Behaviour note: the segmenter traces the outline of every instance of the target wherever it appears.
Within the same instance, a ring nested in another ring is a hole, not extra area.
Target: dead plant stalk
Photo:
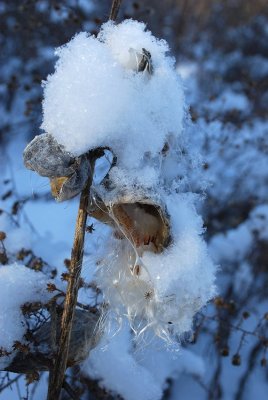
[[[69,274],[68,285],[64,305],[59,342],[52,369],[49,376],[49,383],[47,400],[58,400],[65,380],[65,373],[67,366],[69,347],[73,321],[74,314],[77,303],[77,299],[79,287],[79,281],[81,272],[84,248],[84,240],[86,227],[87,213],[87,209],[95,162],[95,156],[90,160],[91,168],[91,172],[86,185],[81,194],[77,218],[76,223],[74,239],[71,257],[71,262],[69,270]],[[122,0],[113,0],[109,19],[115,21],[121,4]]]

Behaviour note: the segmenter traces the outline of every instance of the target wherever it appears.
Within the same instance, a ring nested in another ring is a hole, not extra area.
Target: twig
[[[262,346],[262,345],[259,341],[252,349],[248,357],[248,359],[247,368],[245,372],[242,376],[237,386],[238,388],[237,392],[234,396],[234,400],[241,400],[244,398],[246,385],[249,380],[250,376],[252,373],[256,364],[257,359],[258,355],[261,350]]]
[[[0,393],[8,387],[12,385],[14,383],[19,380],[19,378],[23,375],[19,374],[21,375],[18,375],[14,378],[13,379],[8,381],[6,384],[1,386],[0,389]]]
[[[75,392],[66,380],[64,380],[63,385],[63,387],[68,394],[72,400],[79,400],[79,398]]]
[[[91,173],[86,185],[81,194],[75,231],[74,241],[71,258],[70,273],[64,307],[61,324],[61,332],[59,340],[59,344],[52,371],[50,372],[48,393],[47,400],[58,400],[64,380],[67,363],[70,339],[74,314],[76,305],[79,286],[79,280],[81,271],[84,246],[84,240],[86,224],[89,193],[92,181],[95,158],[91,159]]]
[[[110,20],[115,21],[117,17],[119,11],[120,5],[121,7],[122,0],[113,0],[113,1],[110,14],[109,19]]]
[[[226,324],[227,326],[235,331],[239,331],[243,333],[244,335],[248,335],[253,336],[261,340],[262,336],[261,336],[256,332],[256,328],[259,327],[259,323],[257,326],[254,330],[255,331],[250,331],[240,327],[239,325],[234,325],[229,322],[229,320],[222,318],[219,317],[215,315],[216,316],[207,316],[203,315],[203,321],[209,320],[211,321],[222,322]]]

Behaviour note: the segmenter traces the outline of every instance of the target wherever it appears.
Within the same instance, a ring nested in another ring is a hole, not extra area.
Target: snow
[[[209,257],[203,237],[202,220],[195,210],[195,203],[200,201],[190,188],[192,175],[196,176],[202,167],[195,147],[188,144],[191,130],[181,81],[175,68],[175,62],[167,53],[169,49],[166,42],[155,38],[142,22],[127,20],[117,25],[111,22],[103,24],[97,37],[82,32],[56,51],[58,58],[55,71],[44,84],[43,119],[42,128],[64,146],[66,151],[78,156],[95,147],[108,147],[116,157],[116,165],[112,167],[105,182],[94,182],[94,192],[106,206],[115,225],[120,226],[112,210],[113,204],[122,202],[131,204],[144,202],[157,205],[168,215],[171,231],[171,245],[160,254],[154,254],[146,250],[142,255],[126,236],[121,243],[110,237],[106,242],[106,246],[94,255],[97,265],[96,282],[103,292],[103,296],[119,319],[127,314],[133,330],[139,335],[149,328],[167,341],[191,330],[194,314],[215,295],[215,267]],[[143,71],[139,71],[139,64],[146,53],[148,67]],[[140,278],[132,274],[138,264],[140,271]],[[147,224],[154,223],[153,217],[147,214]]]
[[[13,264],[0,267],[0,285],[1,289],[0,294],[0,302],[1,306],[0,311],[0,348],[13,353],[9,356],[0,357],[0,368],[3,369],[8,366],[15,354],[12,347],[15,341],[19,341],[24,342],[23,336],[27,329],[24,317],[21,310],[21,306],[28,302],[32,302],[45,301],[49,299],[49,294],[46,290],[48,279],[43,273],[34,271],[20,264]]]
[[[193,374],[201,377],[204,373],[204,365],[201,359],[187,350],[181,349],[178,353],[172,350],[168,350],[164,344],[155,338],[145,347],[138,347],[134,351],[132,337],[128,325],[125,320],[119,333],[115,335],[104,336],[100,344],[92,351],[90,356],[83,367],[84,372],[93,379],[100,379],[100,385],[121,396],[127,400],[133,400],[138,398],[142,400],[160,400],[167,385],[167,379],[176,377],[183,372]]]
[[[116,26],[110,22],[103,25],[100,33],[97,38],[86,33],[80,33],[64,46],[58,49],[56,53],[59,58],[56,67],[55,73],[49,76],[44,84],[43,119],[42,128],[53,135],[59,143],[65,146],[66,150],[77,156],[91,149],[100,146],[109,146],[118,157],[118,163],[128,166],[138,167],[139,163],[148,151],[154,156],[160,152],[164,146],[168,133],[180,135],[182,130],[182,120],[184,112],[183,93],[179,78],[174,68],[174,60],[166,55],[168,44],[162,40],[157,40],[149,31],[145,31],[145,25],[132,20],[128,20]],[[142,73],[135,73],[137,66],[136,61],[136,55],[142,52],[143,47],[150,52],[153,62],[153,75],[149,77]],[[131,56],[133,52],[135,56],[131,62]]]
[[[176,181],[178,173],[174,167],[170,175],[168,168],[149,170],[154,171],[154,177],[149,183],[145,173],[137,179],[133,171],[128,169],[129,175],[124,171],[126,179],[118,181],[119,169],[111,168],[110,179],[112,191],[106,189],[105,185],[95,185],[94,189],[107,205],[122,201],[134,203],[146,198],[164,206],[170,219],[172,243],[159,255],[145,250],[143,254],[131,244],[127,238],[118,241],[108,232],[107,240],[103,239],[103,230],[99,234],[106,246],[98,247],[93,257],[97,264],[96,282],[103,292],[104,300],[109,303],[114,318],[113,312],[120,318],[127,314],[133,331],[139,336],[149,329],[153,330],[156,335],[166,340],[173,340],[191,329],[194,315],[203,306],[215,295],[216,291],[214,282],[216,267],[211,261],[203,237],[203,225],[202,218],[196,213],[195,202],[199,201],[199,197],[192,193],[183,193],[183,189],[188,186]],[[175,150],[165,157],[173,163],[178,154]],[[138,277],[132,272],[138,264],[140,272]],[[191,172],[183,178],[190,180]],[[117,222],[111,211],[110,216]],[[183,167],[179,163],[178,170]],[[152,160],[148,160],[149,167]]]
[[[246,221],[238,225],[238,227],[234,229],[230,229],[225,233],[221,233],[214,235],[209,244],[210,253],[216,262],[233,262],[231,261],[241,262],[249,255],[256,240],[256,236],[260,240],[267,240],[268,238],[267,222],[268,218],[268,204],[263,204],[254,208]]]
[[[262,243],[266,247],[268,238],[267,173],[267,120],[253,116],[254,108],[266,107],[268,97],[258,98],[257,89],[267,74],[267,59],[260,55],[245,56],[236,28],[232,39],[240,48],[230,53],[207,48],[207,43],[197,44],[195,61],[189,61],[176,68],[185,80],[186,93],[197,118],[197,125],[189,124],[180,77],[175,77],[174,62],[167,54],[167,44],[154,38],[143,25],[131,20],[118,25],[105,24],[98,38],[81,33],[57,51],[59,59],[55,71],[44,84],[44,112],[43,129],[50,133],[72,153],[78,155],[95,146],[109,146],[118,158],[116,166],[110,170],[109,179],[113,190],[107,191],[101,182],[108,169],[106,164],[94,178],[94,190],[108,205],[120,200],[139,201],[146,196],[167,209],[173,241],[160,255],[146,251],[140,254],[128,242],[115,240],[111,229],[94,221],[95,232],[87,241],[82,276],[89,283],[93,281],[103,290],[104,300],[109,303],[110,311],[104,320],[107,325],[102,342],[91,354],[84,367],[84,373],[95,379],[106,389],[125,398],[161,399],[169,378],[174,379],[172,398],[205,399],[208,395],[204,388],[211,390],[215,371],[219,371],[218,381],[222,388],[222,399],[234,398],[250,359],[248,355],[257,343],[248,335],[241,350],[242,366],[238,368],[232,366],[229,358],[220,358],[213,345],[216,323],[212,329],[206,322],[195,346],[188,344],[188,352],[181,344],[185,332],[191,330],[194,314],[216,293],[214,278],[216,268],[212,261],[220,266],[217,280],[219,296],[231,285],[233,297],[243,302],[252,316],[240,326],[253,331],[261,316],[267,311],[267,299],[262,297],[266,276],[259,268],[265,269],[265,260],[253,259],[266,254],[257,247]],[[28,201],[23,208],[38,232],[38,237],[25,227],[26,220],[20,220],[23,229],[13,224],[5,214],[0,215],[0,230],[7,231],[5,246],[10,257],[22,248],[32,247],[35,253],[56,266],[59,272],[63,272],[63,259],[70,256],[77,201],[57,205],[42,199]],[[1,333],[0,342],[5,340],[12,345],[15,335],[23,339],[23,317],[20,312],[20,298],[45,298],[35,291],[44,276],[22,266],[0,266],[0,279],[2,312],[8,312],[12,317]],[[31,192],[43,193],[49,183],[17,166],[22,151],[14,139],[11,154],[19,196],[23,198]],[[263,400],[266,395],[265,369],[255,366],[243,396],[250,400],[255,396]],[[136,72],[143,46],[152,54],[153,74]],[[233,72],[240,64],[256,86],[256,99],[240,75],[233,79]],[[79,301],[94,304],[94,291],[85,287],[79,291]],[[204,214],[209,225],[209,247],[203,240],[203,222],[196,209]],[[233,331],[228,344],[231,352],[237,348],[242,333]],[[161,338],[177,340],[179,351],[172,351]],[[133,279],[130,268],[138,262],[142,270],[140,277]],[[202,203],[198,194],[202,194],[208,180],[208,198]],[[171,149],[165,158],[159,154],[167,141]],[[51,58],[51,50],[39,48],[40,56]],[[7,294],[5,287],[11,278],[17,280]],[[233,325],[240,324],[240,309],[237,318],[232,316]],[[34,288],[27,278],[28,274],[37,281]],[[4,111],[3,120],[8,122],[11,117]],[[10,268],[8,275],[2,281],[1,274]],[[214,306],[210,305],[205,313],[209,315]],[[224,219],[216,214],[224,209]],[[114,318],[120,329],[113,329]],[[17,100],[17,108],[23,103],[23,99]],[[18,111],[13,118],[19,123]],[[6,202],[1,202],[1,208],[7,208]],[[234,111],[238,120],[231,120]],[[250,207],[242,213],[244,204]],[[235,207],[240,208],[236,219]],[[246,44],[251,38],[246,34]],[[203,152],[203,161],[198,152]]]
[[[98,38],[82,33],[74,37],[71,42],[58,50],[59,58],[54,75],[49,76],[45,84],[43,108],[44,112],[43,129],[52,134],[65,150],[77,156],[97,146],[108,146],[117,157],[117,162],[108,175],[112,190],[106,190],[100,175],[104,177],[111,163],[101,160],[94,178],[94,190],[106,204],[112,204],[125,196],[130,202],[143,200],[146,196],[161,207],[169,216],[173,243],[159,255],[146,251],[140,255],[127,240],[118,241],[113,237],[111,229],[94,222],[95,232],[86,248],[82,275],[86,282],[95,282],[103,291],[103,300],[109,303],[110,310],[103,320],[106,325],[102,342],[92,353],[84,368],[85,373],[100,381],[105,388],[128,399],[160,399],[170,377],[177,378],[182,372],[203,375],[205,366],[200,358],[181,348],[180,344],[185,332],[191,330],[194,314],[215,295],[215,268],[207,253],[207,248],[202,236],[204,230],[202,219],[195,210],[201,198],[191,191],[191,180],[201,171],[200,157],[195,147],[189,148],[189,137],[192,132],[184,100],[183,87],[174,67],[174,60],[167,55],[168,47],[164,41],[155,39],[145,28],[145,24],[129,21],[115,26],[110,23],[104,25]],[[37,201],[28,200],[23,209],[39,234],[14,226],[6,216],[6,247],[10,256],[22,248],[30,248],[63,273],[63,259],[69,257],[73,232],[75,202],[65,205],[53,204],[42,199]],[[10,313],[10,325],[4,328],[10,333],[9,340],[0,344],[9,351],[15,339],[23,341],[25,322],[20,307],[25,301],[46,301],[48,294],[45,289],[48,277],[20,265],[9,265],[0,268],[0,274],[9,271],[4,278],[10,293],[23,289],[11,299],[5,300],[1,313]],[[46,194],[48,183],[36,177],[32,172],[27,175],[16,158],[13,163],[17,192],[24,198],[29,192]],[[137,72],[137,63],[144,48],[152,54],[153,74]],[[79,291],[79,301],[94,304],[94,292],[86,287]],[[131,268],[139,262],[142,275],[137,279],[131,272]],[[176,351],[167,347],[167,342],[176,341]],[[115,319],[120,328],[116,334],[111,327]],[[12,358],[2,358],[3,365],[7,365]],[[15,144],[11,144],[10,154],[16,153]],[[166,144],[168,148],[167,154],[160,153]],[[8,241],[12,236],[18,240]]]
[[[142,258],[144,264],[153,283],[154,289],[156,293],[156,307],[152,304],[152,308],[157,310],[155,316],[157,325],[169,324],[172,331],[178,334],[182,334],[191,330],[193,317],[197,311],[211,299],[216,293],[216,289],[214,285],[215,273],[215,267],[208,256],[206,245],[199,235],[202,231],[202,222],[200,218],[191,207],[191,202],[187,197],[183,196],[173,196],[167,200],[167,208],[173,223],[173,231],[174,243],[161,255],[146,252]]]
[[[3,213],[0,217],[0,230],[6,232],[5,246],[10,253],[15,253],[22,249],[22,248],[26,249],[30,249],[32,243],[30,230],[26,228],[21,228],[15,225],[13,221],[9,217],[8,215]]]
[[[126,329],[120,331],[120,333],[110,340],[107,350],[103,350],[100,348],[95,349],[91,352],[91,356],[88,360],[88,364],[86,367],[86,371],[93,379],[101,379],[101,385],[116,393],[120,394],[124,399],[133,400],[138,398],[142,400],[147,400],[160,399],[162,392],[161,388],[153,378],[150,372],[137,363],[130,352],[131,342],[130,332]]]

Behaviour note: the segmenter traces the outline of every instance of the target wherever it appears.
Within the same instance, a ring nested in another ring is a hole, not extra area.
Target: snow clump
[[[0,294],[0,302],[1,306],[0,311],[0,348],[5,353],[10,353],[12,354],[0,357],[0,369],[2,370],[8,366],[15,355],[13,347],[15,341],[23,342],[25,341],[23,337],[27,330],[27,326],[21,308],[25,303],[38,302],[40,301],[45,302],[49,300],[50,295],[46,290],[48,279],[43,273],[32,270],[23,265],[13,264],[12,265],[0,266],[0,285],[1,289]]]
[[[182,130],[183,108],[183,91],[177,74],[174,68],[174,59],[166,56],[168,49],[167,43],[152,36],[151,32],[145,30],[145,24],[129,20],[117,26],[109,22],[103,25],[98,37],[84,33],[78,34],[68,43],[57,50],[55,54],[59,57],[54,74],[49,76],[46,83],[44,83],[43,120],[42,128],[47,132],[52,134],[59,143],[65,146],[66,150],[78,156],[92,148],[109,145],[117,156],[118,162],[128,166],[138,167],[140,161],[146,152],[156,155],[163,149],[167,133],[175,131],[179,135]],[[136,73],[138,58],[144,48],[150,53],[153,61],[153,75],[151,79],[141,73]]]
[[[102,221],[112,224],[113,231],[100,251],[95,250],[95,262],[97,266],[96,281],[112,314],[116,314],[119,320],[127,316],[134,332],[139,336],[149,329],[158,336],[167,340],[173,337],[179,337],[191,329],[194,314],[215,295],[215,267],[208,256],[206,245],[202,237],[203,223],[195,208],[199,197],[192,192],[191,181],[194,170],[200,169],[199,157],[195,149],[188,146],[189,120],[185,104],[182,84],[174,65],[174,59],[167,55],[169,48],[165,41],[156,39],[145,27],[144,23],[128,20],[116,25],[110,22],[103,25],[97,38],[82,32],[75,36],[69,43],[57,50],[58,60],[54,74],[49,76],[44,86],[44,97],[43,106],[44,116],[42,128],[70,153],[77,156],[97,147],[110,148],[116,159],[104,181],[94,183],[91,193],[91,203],[97,202],[88,213],[93,216],[102,214]],[[121,211],[121,222],[117,217]],[[114,205],[118,206],[116,216]],[[159,237],[166,237],[162,243]],[[131,227],[126,234],[127,225]]]

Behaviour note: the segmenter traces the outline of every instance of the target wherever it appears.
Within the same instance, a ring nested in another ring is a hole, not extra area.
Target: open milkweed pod
[[[54,72],[44,84],[43,121],[41,128],[48,132],[62,145],[56,155],[53,150],[51,165],[47,165],[43,150],[38,148],[38,158],[31,152],[25,156],[26,166],[52,179],[52,191],[59,200],[70,198],[83,188],[84,177],[91,171],[84,166],[83,156],[109,145],[117,163],[113,165],[107,153],[95,168],[95,179],[91,188],[88,214],[112,228],[96,225],[95,238],[89,261],[96,268],[95,281],[103,296],[103,300],[111,312],[121,319],[127,316],[134,331],[138,334],[149,328],[162,338],[179,335],[191,329],[194,315],[215,293],[214,279],[215,268],[209,257],[202,234],[204,230],[201,217],[196,210],[200,195],[203,191],[202,184],[197,184],[196,169],[201,173],[197,142],[189,127],[188,112],[185,103],[183,86],[176,69],[174,59],[168,55],[169,49],[167,43],[154,37],[144,24],[129,19],[117,25],[110,23],[103,25],[97,37],[83,33],[76,35],[72,40],[56,51],[59,58]],[[107,165],[109,170],[108,175],[102,180]],[[54,141],[46,152],[49,158],[50,147],[54,148]]]
[[[75,169],[73,173],[69,176],[65,177],[56,177],[50,179],[51,189],[52,194],[57,201],[63,201],[68,200],[74,197],[80,193],[85,185],[88,178],[91,173],[90,168],[89,162],[86,156],[84,155],[76,159],[75,164]]]
[[[17,351],[11,363],[4,370],[17,373],[28,373],[33,371],[45,371],[50,369],[55,355],[55,347],[56,345],[54,335],[58,337],[61,326],[62,309],[58,306],[53,313],[53,323],[50,319],[36,329],[29,344],[30,346],[30,351],[26,353],[21,351]],[[89,311],[76,309],[74,315],[69,347],[67,365],[69,367],[79,364],[87,358],[91,350],[95,348],[101,339],[103,332],[99,323],[100,319],[100,313],[96,310]]]
[[[42,134],[35,137],[26,147],[23,153],[24,163],[25,167],[31,170],[35,171],[40,175],[46,177],[52,178],[57,177],[62,177],[71,175],[75,170],[75,157],[72,157],[71,154],[65,151],[63,146],[59,145],[52,135],[48,134]]]
[[[59,145],[52,135],[48,134],[42,134],[37,136],[28,144],[23,153],[25,168],[35,171],[42,176],[48,177],[50,180],[52,194],[57,201],[64,201],[72,198],[81,192],[91,172],[89,161],[85,155],[79,157],[75,157],[65,150],[63,146]]]
[[[136,248],[142,249],[145,245],[146,250],[150,250],[157,253],[161,252],[167,247],[171,240],[170,235],[170,230],[169,217],[163,202],[156,200],[157,195],[152,197],[148,190],[140,188],[139,192],[143,195],[130,195],[126,187],[126,192],[123,194],[118,191],[109,189],[113,186],[109,180],[109,173],[101,184],[106,189],[106,194],[110,192],[109,196],[100,197],[96,192],[92,195],[88,210],[89,215],[102,222],[111,225],[114,229],[115,236],[119,239],[127,238]],[[141,52],[131,48],[129,50],[129,59],[125,67],[133,70],[138,73],[146,71],[149,75],[153,75],[153,67],[151,53],[143,47]],[[115,166],[116,160],[115,156],[112,167]]]
[[[102,222],[111,225],[114,229],[115,238],[121,239],[126,238],[138,249],[145,250],[149,250],[158,253],[162,252],[169,244],[171,240],[170,233],[170,226],[169,217],[164,203],[156,195],[145,189],[136,194],[130,189],[129,193],[122,193],[112,190],[109,194],[109,188],[106,189],[107,195],[100,198],[97,192],[93,192],[91,198],[88,208],[89,215]]]

